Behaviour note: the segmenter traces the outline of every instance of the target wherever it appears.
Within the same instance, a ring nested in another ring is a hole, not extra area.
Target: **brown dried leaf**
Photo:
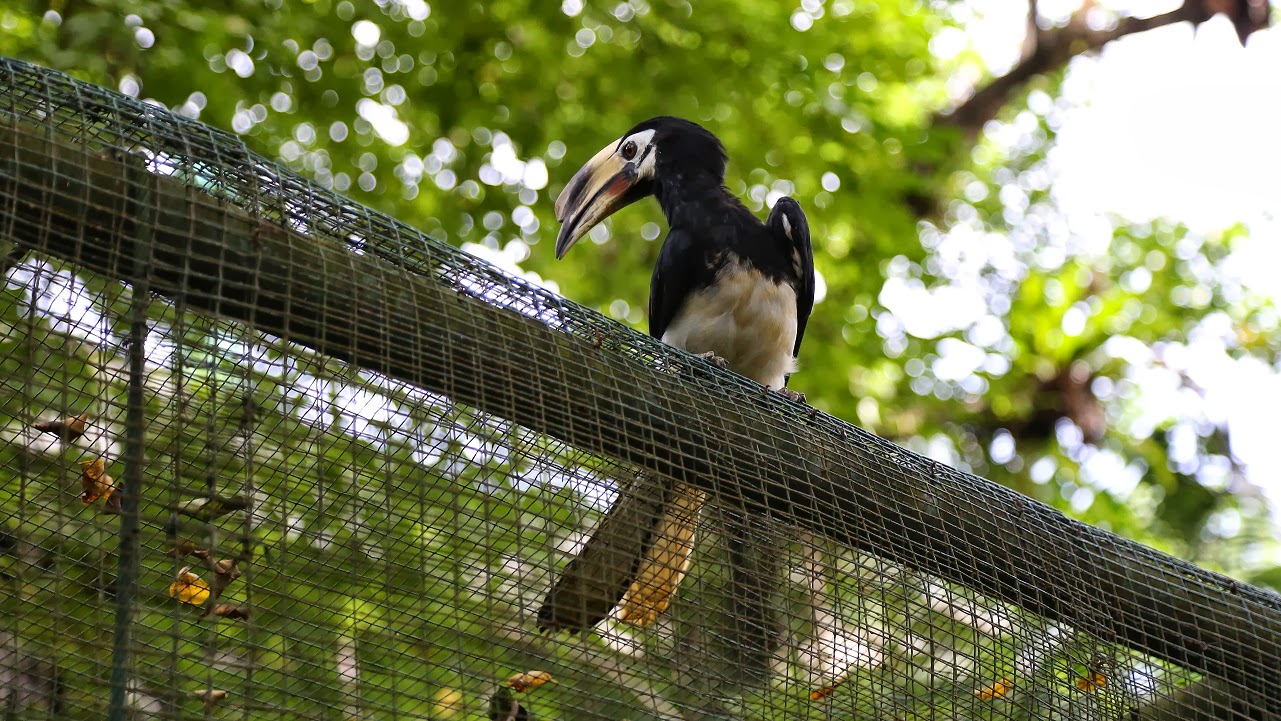
[[[77,416],[55,420],[32,423],[32,428],[45,433],[58,436],[61,441],[65,443],[73,442],[85,434],[88,422],[88,413],[83,413]]]
[[[100,458],[89,461],[81,461],[82,469],[81,481],[82,485],[81,501],[85,504],[90,504],[101,498],[108,501],[108,506],[111,507],[111,498],[115,489],[114,479],[109,475],[105,473],[105,461]],[[115,502],[114,508],[119,509],[119,497]]]
[[[207,713],[211,711],[213,707],[226,698],[228,694],[227,691],[219,689],[201,689],[194,692],[195,697],[202,699]]]
[[[171,546],[166,555],[180,558],[194,554],[201,550],[197,546],[195,541],[185,538],[180,538],[173,541]]]
[[[233,559],[221,559],[215,563],[213,569],[216,574],[228,576],[231,581],[240,576],[240,572],[236,566],[236,561]]]
[[[231,604],[217,604],[214,609],[214,615],[232,620],[249,620],[251,613],[248,608]]]
[[[206,562],[214,573],[213,588],[213,593],[215,598],[219,597],[228,585],[242,574],[236,567],[236,561],[231,559],[223,559],[213,563],[206,559]]]
[[[848,679],[848,669],[834,679],[829,685],[813,689],[808,696],[812,700],[821,700],[829,697],[834,694],[839,687]]]
[[[821,700],[829,697],[836,692],[837,686],[826,686],[815,689],[810,692],[809,697],[812,700]]]

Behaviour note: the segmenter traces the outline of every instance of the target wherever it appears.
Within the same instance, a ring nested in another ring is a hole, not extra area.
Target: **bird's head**
[[[559,260],[584,235],[606,218],[621,208],[660,191],[664,184],[678,184],[693,178],[704,178],[718,185],[723,182],[726,162],[725,149],[714,135],[696,123],[675,117],[661,116],[642,122],[595,154],[569,181],[555,203],[556,217],[562,224],[556,243],[556,255]]]

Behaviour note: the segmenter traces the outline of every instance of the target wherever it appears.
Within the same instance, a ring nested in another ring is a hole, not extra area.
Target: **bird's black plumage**
[[[814,269],[808,225],[798,203],[788,196],[777,201],[767,223],[763,223],[723,185],[727,158],[722,144],[714,135],[695,123],[674,117],[659,117],[635,126],[624,138],[649,128],[659,129],[654,138],[659,147],[652,189],[669,223],[669,232],[660,251],[651,282],[649,333],[659,340],[688,296],[713,284],[728,262],[737,261],[753,268],[771,282],[792,284],[796,292],[796,337],[792,353],[796,356],[813,303]]]
[[[652,336],[693,353],[711,353],[726,360],[729,368],[775,390],[781,390],[791,372],[813,304],[815,280],[808,224],[798,203],[790,198],[779,199],[764,223],[724,186],[727,156],[720,140],[699,125],[679,118],[659,117],[639,124],[587,162],[567,185],[555,207],[563,224],[556,246],[560,256],[597,222],[644,196],[655,195],[670,225],[651,278],[649,329]],[[643,625],[661,615],[683,578],[692,546],[695,520],[706,494],[682,483],[640,475],[637,482],[624,489],[585,547],[563,572],[538,613],[540,628],[582,630],[594,626],[618,606],[620,618]],[[736,651],[768,659],[778,626],[768,620],[772,583],[776,583],[778,553],[751,554],[760,537],[749,530],[752,523],[739,513],[724,514],[736,592],[735,626],[752,639],[735,640]]]
[[[766,223],[772,237],[779,244],[791,265],[791,281],[795,284],[797,295],[797,326],[793,355],[798,356],[808,319],[812,310],[815,291],[815,274],[812,248],[807,220],[797,201],[790,197],[783,197],[776,202]]]

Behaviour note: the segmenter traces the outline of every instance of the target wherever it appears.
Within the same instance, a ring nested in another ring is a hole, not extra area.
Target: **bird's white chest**
[[[782,388],[787,375],[795,370],[793,352],[797,325],[795,292],[789,285],[775,283],[753,269],[730,263],[719,272],[716,282],[688,297],[662,336],[664,342],[696,354],[711,352],[727,361],[730,369],[771,388]]]

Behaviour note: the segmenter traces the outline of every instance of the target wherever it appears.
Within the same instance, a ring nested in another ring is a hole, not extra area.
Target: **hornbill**
[[[650,281],[649,333],[666,343],[697,354],[796,400],[804,397],[785,390],[813,304],[815,280],[808,224],[799,204],[790,197],[779,198],[764,224],[723,185],[727,156],[719,139],[698,124],[673,117],[658,117],[640,123],[592,157],[570,180],[554,205],[561,226],[556,245],[557,259],[602,220],[625,206],[651,195],[656,197],[670,225]],[[624,488],[592,537],[551,589],[537,617],[540,629],[582,631],[595,626],[616,608],[619,619],[639,625],[650,624],[665,610],[688,568],[697,516],[706,497],[703,492],[679,483],[667,483],[653,489]],[[738,588],[732,588],[735,623],[758,643],[768,644],[768,579],[746,579],[744,575],[769,573],[753,566],[747,547],[753,541],[743,518],[727,512],[728,539]]]

